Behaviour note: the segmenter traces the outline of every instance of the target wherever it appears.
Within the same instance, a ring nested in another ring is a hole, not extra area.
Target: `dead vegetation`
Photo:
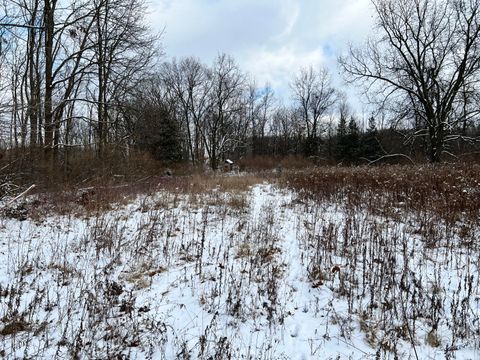
[[[104,212],[112,209],[116,206],[125,205],[142,195],[151,195],[159,192],[163,192],[179,196],[187,195],[192,198],[201,197],[208,194],[213,200],[212,206],[223,202],[234,208],[241,209],[246,207],[245,197],[242,195],[254,185],[262,183],[273,176],[266,174],[261,175],[253,174],[244,174],[240,176],[233,174],[221,174],[213,175],[199,174],[176,176],[167,176],[161,175],[149,176],[130,182],[119,182],[85,187],[83,186],[37,193],[27,201],[21,199],[10,204],[3,204],[1,211],[2,215],[8,218],[23,220],[28,218],[39,220],[52,214],[66,215],[73,214],[86,216],[98,212]],[[216,194],[228,194],[227,197],[216,196]]]
[[[288,174],[285,180],[286,185],[319,202],[333,202],[357,209],[364,209],[370,212],[394,217],[401,214],[413,214],[420,219],[429,219],[442,221],[448,224],[454,224],[458,221],[477,221],[480,213],[480,203],[477,199],[480,195],[480,164],[450,164],[446,165],[355,167],[325,167]]]
[[[4,216],[0,219],[2,257],[0,284],[0,351],[7,359],[24,356],[110,359],[135,357],[192,359],[287,358],[290,351],[281,344],[308,344],[307,356],[318,356],[326,350],[332,359],[339,345],[354,358],[365,356],[382,359],[435,357],[449,359],[480,349],[478,300],[480,292],[480,260],[478,211],[479,167],[405,167],[395,166],[372,168],[319,168],[308,171],[285,171],[282,175],[160,176],[119,188],[93,188],[79,196],[68,193],[55,197],[37,194],[26,204],[34,204],[22,217]],[[257,185],[274,180],[278,185]]]
[[[476,240],[480,235],[480,167],[476,165],[453,166],[325,168],[291,174],[284,180],[284,184],[298,193],[307,216],[304,225],[302,238],[309,278],[314,288],[326,286],[348,303],[348,323],[353,326],[357,320],[366,340],[376,351],[380,359],[399,355],[398,343],[400,339],[410,344],[414,354],[418,360],[417,348],[425,344],[433,348],[443,348],[445,358],[452,358],[456,349],[466,342],[477,348],[480,344],[480,333],[476,325],[480,319],[478,311],[474,310],[480,288],[478,273],[480,249]],[[338,219],[338,209],[342,215]]]

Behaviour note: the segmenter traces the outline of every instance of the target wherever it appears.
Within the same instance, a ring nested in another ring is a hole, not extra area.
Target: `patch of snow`
[[[68,357],[107,358],[120,355],[137,359],[205,358],[230,355],[234,359],[375,359],[378,348],[372,347],[362,326],[374,330],[373,324],[361,325],[361,308],[353,308],[341,294],[346,272],[357,282],[362,270],[350,270],[349,256],[333,252],[317,255],[329,257],[330,267],[320,270],[328,272],[314,284],[309,273],[316,250],[312,245],[328,235],[338,236],[337,242],[369,240],[350,239],[342,235],[352,218],[336,205],[315,205],[297,200],[295,194],[270,184],[255,185],[247,195],[247,209],[236,209],[228,206],[229,195],[216,191],[192,204],[186,195],[178,199],[166,193],[140,198],[128,205],[97,216],[78,218],[71,216],[50,216],[40,222],[0,218],[0,331],[19,318],[25,323],[25,329],[0,337],[0,351],[7,358],[31,357],[44,358]],[[431,252],[431,262],[422,255],[427,251],[413,234],[409,239],[400,239],[397,247],[407,246],[413,257],[407,260],[398,250],[393,271],[401,274],[404,264],[416,265],[417,273],[407,275],[421,282],[442,283],[441,296],[448,299],[439,326],[442,348],[431,348],[423,339],[431,328],[420,317],[417,322],[416,348],[408,340],[395,338],[398,354],[405,358],[436,359],[445,358],[446,348],[452,341],[448,320],[455,299],[461,299],[463,273],[470,272],[474,278],[474,291],[479,291],[477,259],[469,259],[469,253],[446,254],[440,250]],[[357,227],[378,226],[381,236],[394,237],[404,233],[405,224],[389,225],[381,219],[359,214],[353,217]],[[467,341],[455,351],[457,358],[478,359],[478,343]],[[369,307],[369,294],[359,291],[356,306]],[[479,302],[466,304],[472,319],[479,319]],[[339,231],[335,233],[328,229],[329,224]],[[378,266],[388,259],[381,258]],[[367,247],[368,251],[381,251]]]

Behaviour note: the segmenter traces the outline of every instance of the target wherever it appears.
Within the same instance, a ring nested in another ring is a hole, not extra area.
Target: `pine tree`
[[[342,161],[345,159],[347,153],[348,145],[348,137],[347,124],[346,117],[342,115],[339,122],[337,129],[336,144],[336,152],[335,150],[337,160]]]
[[[368,119],[368,127],[366,132],[362,138],[362,156],[369,160],[373,160],[377,158],[382,155],[382,150],[378,140],[378,133],[375,120],[373,116]]]
[[[360,154],[360,131],[354,117],[351,118],[347,125],[346,117],[342,116],[339,123],[337,130],[337,142],[336,151],[337,159],[342,162],[346,164],[351,164],[357,162]]]
[[[360,153],[360,131],[356,122],[353,116],[352,116],[349,122],[348,129],[348,147],[347,160],[351,163],[355,163],[358,161]]]
[[[164,105],[149,105],[143,104],[143,107],[140,109],[135,129],[136,137],[136,142],[140,149],[150,152],[155,159],[167,162],[167,163],[180,161],[183,157],[181,138],[181,131],[177,121]]]

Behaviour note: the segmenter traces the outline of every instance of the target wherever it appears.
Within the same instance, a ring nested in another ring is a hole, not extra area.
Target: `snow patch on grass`
[[[461,246],[429,248],[415,232],[415,225],[380,217],[367,212],[353,213],[338,205],[300,200],[293,192],[268,184],[254,185],[251,190],[232,193],[214,192],[198,195],[160,193],[140,197],[126,205],[116,205],[110,211],[87,216],[48,216],[41,221],[0,218],[0,353],[7,358],[45,358],[224,359],[345,359],[406,358],[479,358],[479,305],[478,252]]]

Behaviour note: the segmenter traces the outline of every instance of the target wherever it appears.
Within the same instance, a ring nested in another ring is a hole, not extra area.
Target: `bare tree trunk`
[[[45,89],[44,112],[45,140],[45,154],[47,159],[53,160],[53,138],[54,134],[53,113],[53,104],[52,100],[53,90],[53,52],[54,30],[54,16],[56,0],[44,0],[44,15],[45,37]]]
[[[28,102],[28,116],[30,123],[30,146],[35,148],[38,143],[38,135],[39,129],[38,112],[40,89],[40,79],[38,75],[38,59],[40,44],[36,44],[37,38],[37,29],[34,27],[37,20],[39,0],[35,0],[31,14],[30,23],[31,27],[28,31],[27,65],[28,79],[28,93],[29,97]]]

